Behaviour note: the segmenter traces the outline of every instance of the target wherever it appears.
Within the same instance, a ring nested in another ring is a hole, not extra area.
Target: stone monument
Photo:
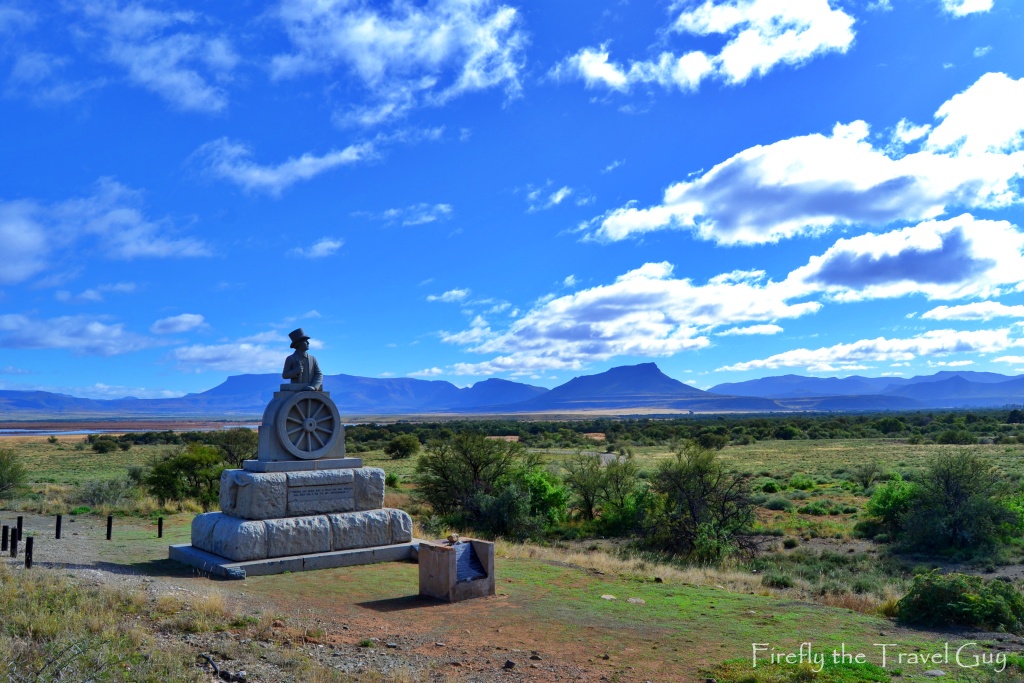
[[[364,467],[360,458],[345,458],[344,427],[336,405],[321,387],[323,377],[315,357],[308,354],[309,338],[300,327],[289,334],[295,352],[286,360],[282,377],[291,381],[281,385],[266,408],[259,428],[257,459],[244,461],[242,469],[224,470],[220,481],[220,511],[197,515],[192,522],[191,545],[171,545],[169,557],[212,573],[233,578],[413,558],[412,520],[405,511],[384,508],[384,470]]]

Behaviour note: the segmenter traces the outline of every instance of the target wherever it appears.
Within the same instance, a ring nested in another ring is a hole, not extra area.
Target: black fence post
[[[18,541],[23,540],[23,516],[17,516],[17,525]]]
[[[60,539],[61,538],[62,522],[62,515],[57,513],[56,517],[55,538]]]
[[[158,538],[162,538],[163,536],[163,521],[164,521],[162,517],[158,517]]]
[[[29,570],[32,566],[33,560],[33,544],[34,538],[31,536],[26,539],[25,549],[24,554],[25,568]]]
[[[2,525],[2,531],[0,531],[0,552],[7,551],[8,549],[9,538],[10,528],[6,525]]]
[[[112,537],[112,533],[113,519],[112,515],[108,515],[107,520],[106,539],[109,541]]]
[[[10,544],[10,557],[15,558],[17,557],[18,540],[16,537],[16,533],[12,533],[12,536]]]

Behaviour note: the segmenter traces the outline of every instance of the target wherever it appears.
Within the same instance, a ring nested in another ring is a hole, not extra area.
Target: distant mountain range
[[[947,371],[912,378],[884,377],[825,378],[785,375],[719,385],[705,392],[664,375],[654,362],[613,368],[602,373],[577,377],[553,389],[493,378],[463,389],[445,381],[404,378],[370,378],[347,375],[326,375],[324,384],[343,415],[476,414],[520,414],[587,411],[656,412],[686,410],[697,412],[862,411],[904,410],[1002,406],[1024,404],[1024,378],[985,372]],[[282,380],[275,374],[233,376],[210,390],[173,399],[88,399],[41,391],[0,391],[0,420],[107,418],[219,418],[258,419]]]

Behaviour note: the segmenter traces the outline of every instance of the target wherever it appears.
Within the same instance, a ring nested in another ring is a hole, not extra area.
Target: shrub
[[[763,575],[761,582],[765,587],[779,589],[792,588],[795,584],[793,580],[789,575],[779,572],[770,572]]]
[[[1004,503],[1005,487],[998,474],[992,471],[984,460],[968,451],[962,450],[956,453],[941,455],[934,459],[916,487],[908,509],[900,519],[900,540],[906,547],[937,551],[956,550],[990,550],[1006,535],[1006,531],[1019,525],[1020,517]]]
[[[876,487],[866,506],[866,511],[875,521],[880,529],[891,533],[898,529],[902,518],[909,508],[915,493],[915,485],[902,479],[898,473],[895,478],[884,484]]]
[[[714,453],[691,442],[676,452],[675,458],[660,463],[650,483],[657,498],[645,520],[643,534],[648,544],[661,550],[686,556],[694,556],[706,561],[709,550],[733,548],[745,544],[739,535],[748,530],[755,518],[754,507],[750,500],[746,480],[739,474],[726,472]]]
[[[777,483],[773,481],[769,481],[762,486],[761,490],[766,493],[777,493],[780,489]]]
[[[943,432],[936,438],[936,442],[942,444],[972,445],[978,443],[978,438],[967,430],[961,429],[952,429]]]
[[[999,580],[986,582],[982,578],[955,573],[944,575],[932,571],[915,577],[911,589],[896,605],[897,619],[903,623],[933,627],[959,626],[976,627],[1020,633],[1024,632],[1024,596],[1009,583]]]
[[[106,506],[115,507],[120,505],[132,496],[135,491],[135,487],[130,480],[126,479],[118,479],[91,481],[84,482],[77,487],[74,496],[74,500],[87,506],[96,507]]]
[[[787,549],[791,549],[795,548],[799,546],[799,542],[796,538],[788,537],[783,542],[783,547]]]
[[[793,503],[785,498],[779,497],[774,497],[767,501],[764,505],[766,509],[778,511],[790,511],[793,507]]]
[[[385,485],[392,488],[398,488],[399,484],[399,478],[397,474],[393,472],[386,474],[385,479]]]
[[[404,459],[412,456],[419,452],[421,443],[418,438],[412,434],[399,434],[389,441],[384,447],[384,453],[392,459]]]
[[[815,481],[808,476],[801,474],[797,474],[790,479],[789,486],[794,489],[801,490],[809,490],[815,488]]]
[[[27,473],[23,465],[19,462],[15,451],[10,449],[0,449],[0,497],[5,497],[8,493],[24,483],[27,476]]]
[[[206,512],[219,498],[219,487],[221,472],[226,469],[218,447],[192,442],[182,451],[156,462],[144,478],[144,482],[150,493],[157,498],[161,507],[168,500],[180,503],[187,498],[196,499]]]

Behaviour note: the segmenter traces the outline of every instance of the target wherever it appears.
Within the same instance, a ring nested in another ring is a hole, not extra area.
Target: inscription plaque
[[[293,486],[288,488],[287,499],[289,513],[296,514],[339,512],[351,511],[354,507],[354,484],[336,484],[309,486]]]

